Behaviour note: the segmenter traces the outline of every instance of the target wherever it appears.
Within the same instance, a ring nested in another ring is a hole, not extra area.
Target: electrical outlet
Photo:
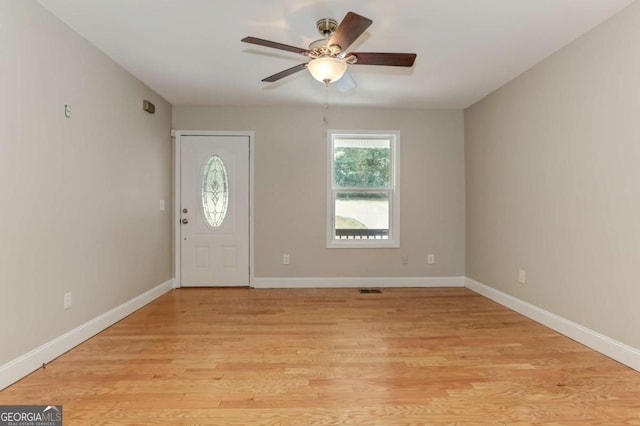
[[[433,254],[428,254],[427,258],[427,262],[430,266],[431,265],[435,264],[435,255]]]
[[[64,110],[64,114],[66,118],[71,118],[71,105],[67,104],[65,104]]]
[[[289,254],[284,254],[282,259],[282,263],[285,265],[289,265],[290,263],[290,258]]]
[[[404,266],[405,265],[409,263],[409,257],[405,255],[401,256],[401,262]]]
[[[520,269],[519,272],[518,282],[522,284],[525,284],[526,280],[526,274],[525,270]]]
[[[68,292],[64,294],[63,305],[63,309],[66,310],[71,308],[72,306],[72,293],[70,292]]]

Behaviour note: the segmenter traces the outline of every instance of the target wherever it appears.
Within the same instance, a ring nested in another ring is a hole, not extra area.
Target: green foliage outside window
[[[390,150],[387,148],[364,148],[336,147],[334,153],[334,161],[335,183],[337,187],[366,188],[385,188],[390,186]]]

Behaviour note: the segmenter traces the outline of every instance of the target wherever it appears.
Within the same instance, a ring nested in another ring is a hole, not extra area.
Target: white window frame
[[[326,248],[400,248],[400,131],[394,130],[327,130],[328,148],[327,198],[326,243]],[[334,239],[335,219],[335,199],[337,191],[361,190],[361,188],[336,188],[334,181],[334,140],[348,138],[366,138],[372,136],[379,138],[389,137],[390,142],[391,169],[390,176],[390,189],[385,191],[390,191],[389,204],[389,234],[388,239]]]

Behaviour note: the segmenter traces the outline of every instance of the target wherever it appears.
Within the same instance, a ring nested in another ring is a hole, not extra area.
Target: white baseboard
[[[129,315],[173,288],[173,278],[124,303],[97,317],[50,341],[9,362],[0,367],[0,391],[38,369],[45,363],[49,362]]]
[[[257,288],[347,288],[370,287],[388,288],[393,287],[464,287],[465,283],[465,277],[353,277],[311,277],[293,278],[289,277],[275,278],[261,278],[255,277],[252,287]]]
[[[640,371],[640,349],[629,346],[557,315],[490,287],[466,277],[465,286],[471,290],[519,313],[556,331],[635,370]]]

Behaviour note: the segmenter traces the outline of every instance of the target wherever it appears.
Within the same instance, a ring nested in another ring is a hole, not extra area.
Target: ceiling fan
[[[356,84],[347,72],[348,65],[377,65],[407,67],[412,67],[416,57],[415,53],[346,52],[352,43],[372,24],[372,20],[352,12],[348,12],[340,23],[330,18],[325,18],[317,21],[316,26],[323,38],[315,41],[310,44],[308,49],[301,48],[254,37],[245,37],[240,41],[244,42],[287,51],[301,54],[311,59],[309,62],[301,64],[264,78],[262,82],[274,82],[307,68],[315,79],[326,84],[337,82],[338,87],[344,91],[353,88]]]

